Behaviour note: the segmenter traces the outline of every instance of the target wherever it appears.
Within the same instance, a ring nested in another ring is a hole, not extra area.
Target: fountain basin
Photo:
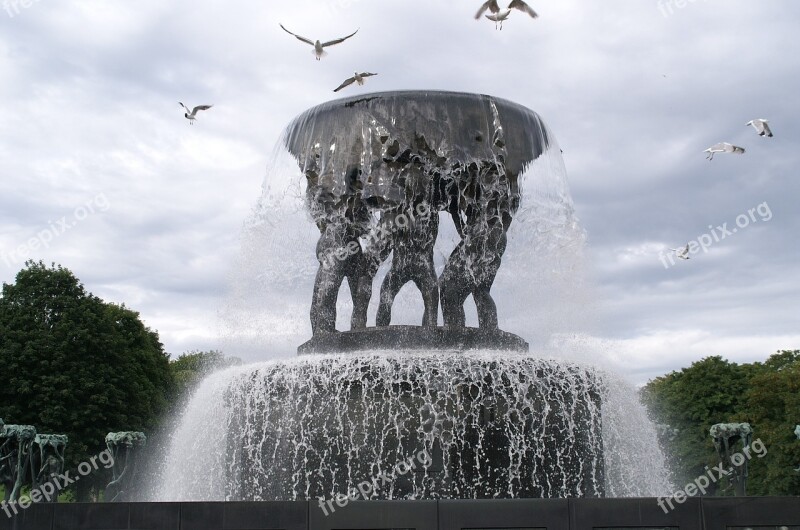
[[[181,440],[196,440],[205,450],[201,459],[197,448],[185,447],[170,454],[171,468],[180,470],[181,481],[167,476],[166,491],[175,498],[241,500],[304,500],[348,495],[361,484],[382,477],[369,492],[369,499],[596,497],[604,495],[605,483],[601,412],[604,383],[600,372],[580,365],[512,352],[404,352],[306,356],[260,365],[228,377],[215,391],[220,398],[211,415],[197,417],[194,436],[182,428]],[[407,473],[396,473],[401,462],[416,462]],[[198,476],[201,480],[187,481],[185,477]]]

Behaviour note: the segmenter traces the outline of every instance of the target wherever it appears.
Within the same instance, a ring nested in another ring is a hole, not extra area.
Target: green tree
[[[156,332],[145,327],[137,313],[122,306],[107,303],[88,292],[70,271],[60,266],[47,267],[40,262],[27,262],[26,267],[17,274],[14,284],[4,284],[0,301],[0,416],[8,423],[35,425],[39,433],[56,433],[69,435],[66,468],[74,470],[78,464],[105,449],[105,436],[109,431],[154,429],[174,392],[174,383],[167,356]],[[102,486],[106,477],[90,476],[77,483],[79,498],[86,499],[91,486]]]
[[[800,423],[800,351],[780,351],[762,363],[736,365],[719,357],[709,357],[693,364],[688,368],[652,380],[642,389],[641,396],[655,421],[678,429],[678,435],[666,443],[666,449],[671,458],[674,482],[680,486],[703,474],[706,466],[712,467],[719,462],[709,434],[709,429],[714,423],[749,422],[754,431],[754,440],[760,439],[767,451],[763,458],[753,454],[749,462],[748,495],[800,495],[800,474],[793,470],[800,462],[800,443],[793,434],[794,426]]]
[[[741,408],[748,382],[750,369],[725,360],[719,356],[713,356],[694,363],[689,367],[652,380],[642,390],[641,395],[651,414],[656,421],[678,430],[678,434],[667,449],[672,465],[673,481],[680,485],[686,484],[705,472],[705,466],[713,466],[717,461],[716,452],[708,431],[713,424],[731,422]]]
[[[800,351],[779,351],[762,364],[756,363],[756,373],[751,379],[746,395],[742,417],[754,427],[754,437],[762,440],[768,452],[763,458],[755,459],[751,462],[748,492],[754,495],[800,495],[800,473],[792,470],[800,464],[800,444],[793,432],[796,424],[800,424]]]
[[[170,361],[170,368],[174,377],[178,394],[184,396],[205,376],[217,370],[242,364],[241,358],[223,355],[219,350],[201,351],[192,350],[181,355],[176,359]]]

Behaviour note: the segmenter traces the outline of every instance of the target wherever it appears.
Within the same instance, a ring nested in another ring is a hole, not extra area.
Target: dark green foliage
[[[76,277],[68,270],[59,266],[46,267],[43,263],[27,262],[25,268],[17,274],[15,285],[4,284],[0,304],[0,416],[8,423],[35,425],[38,432],[69,435],[66,469],[74,470],[78,464],[105,449],[104,438],[108,432],[121,430],[148,431],[154,428],[166,408],[174,386],[168,360],[157,334],[145,327],[136,313],[122,306],[107,303],[87,292]],[[96,484],[101,484],[105,477],[94,477]],[[88,476],[79,485],[84,492]]]
[[[222,352],[216,350],[212,350],[207,352],[197,351],[191,351],[181,355],[176,359],[171,361],[170,365],[176,384],[177,391],[179,395],[184,395],[190,390],[204,377],[214,371],[232,366],[239,365],[242,363],[241,358],[225,356]]]
[[[705,471],[705,466],[712,467],[719,462],[709,433],[710,428],[714,423],[749,422],[754,430],[754,439],[760,438],[768,452],[763,458],[753,457],[749,463],[748,495],[800,495],[800,474],[792,469],[800,464],[800,443],[793,434],[795,424],[800,424],[800,351],[783,351],[776,354],[763,363],[744,364],[740,365],[725,360],[718,356],[706,358],[682,370],[652,380],[641,391],[642,398],[656,422],[678,429],[679,434],[670,441],[662,439],[673,470],[673,480],[679,487],[692,481]]]
[[[742,415],[753,427],[755,432],[754,436],[762,439],[769,452],[768,456],[751,468],[749,493],[756,495],[800,495],[800,473],[792,470],[800,466],[800,442],[793,433],[795,425],[800,423],[800,351],[783,351],[772,356],[764,363],[754,365],[754,373],[750,380]]]

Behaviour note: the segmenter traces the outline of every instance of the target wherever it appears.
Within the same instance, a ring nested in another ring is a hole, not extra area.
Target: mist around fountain
[[[586,235],[575,214],[560,150],[551,132],[536,116],[531,124],[543,150],[519,169],[520,202],[507,233],[507,247],[492,288],[501,328],[526,338],[532,354],[491,351],[450,352],[400,351],[294,357],[297,346],[312,336],[308,304],[317,273],[316,246],[320,233],[307,208],[306,177],[284,136],[275,148],[260,197],[242,232],[242,251],[232,273],[230,293],[220,313],[224,352],[242,357],[269,360],[212,374],[198,387],[172,435],[153,500],[288,500],[326,498],[343,493],[421,451],[430,454],[434,464],[372,492],[375,499],[660,496],[671,491],[664,459],[658,447],[656,433],[631,385],[602,367],[602,352],[577,347],[596,325],[593,289],[587,277],[584,255]],[[413,283],[402,288],[392,308],[392,324],[420,325],[422,298]],[[438,276],[461,239],[449,215],[441,215],[433,262]],[[347,330],[353,302],[344,283],[338,293],[336,329]],[[378,269],[370,302],[368,326],[374,326],[380,286],[389,268],[389,260]],[[344,146],[361,143],[356,130],[351,138],[331,140],[330,157],[336,158]],[[468,326],[477,326],[477,312],[470,296],[465,305]],[[435,119],[423,127],[434,127],[427,139],[436,145]],[[495,114],[495,130],[504,131]],[[465,156],[456,144],[457,157]]]

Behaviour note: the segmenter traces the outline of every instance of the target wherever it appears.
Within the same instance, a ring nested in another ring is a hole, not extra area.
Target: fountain
[[[548,293],[548,283],[534,280],[530,271],[548,270],[551,280],[564,274],[571,285],[570,267],[559,267],[563,249],[581,247],[583,235],[572,214],[560,153],[552,134],[537,114],[517,104],[489,96],[444,92],[390,92],[332,101],[301,114],[287,127],[276,157],[283,165],[269,177],[287,183],[281,191],[267,185],[252,231],[262,237],[266,226],[272,236],[257,243],[255,252],[272,264],[245,274],[270,290],[269,302],[285,302],[299,288],[310,295],[310,339],[297,348],[300,356],[232,369],[210,376],[195,393],[173,435],[156,500],[302,500],[360,496],[365,499],[552,498],[665,494],[669,487],[653,428],[633,396],[624,397],[618,379],[589,364],[528,353],[530,344],[516,333],[500,330],[500,322],[524,322],[516,327],[533,332],[527,316],[544,314],[541,305],[524,297],[534,289]],[[493,291],[495,282],[527,307],[504,320]],[[288,302],[278,318],[275,306],[262,308],[280,332],[304,327],[289,323],[294,306]],[[422,309],[400,291],[408,282],[417,287]],[[351,312],[349,330],[340,330],[346,308]],[[313,272],[308,265],[313,251],[319,263]],[[345,304],[344,279],[349,287],[350,305]],[[280,205],[288,197],[296,200],[291,208]],[[283,247],[275,246],[275,236],[282,233]],[[372,309],[376,326],[368,326]]]

